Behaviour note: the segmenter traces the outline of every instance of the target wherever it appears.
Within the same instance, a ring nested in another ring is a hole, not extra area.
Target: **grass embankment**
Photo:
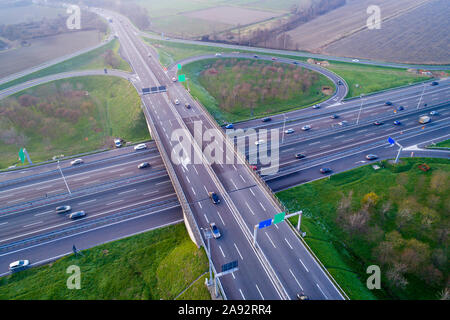
[[[86,300],[138,299],[166,300],[173,299],[208,269],[208,263],[204,249],[197,249],[190,239],[183,224],[178,224],[98,246],[82,251],[82,256],[71,255],[60,259],[50,264],[28,269],[0,279],[0,299],[16,299],[67,300],[71,299]],[[178,299],[211,299],[202,278],[182,294]],[[71,274],[66,273],[67,268],[72,265],[79,266],[81,274],[81,289],[68,289],[66,285],[67,279]]]
[[[63,154],[67,156],[112,146],[113,137],[119,137],[127,141],[135,142],[149,139],[149,133],[141,107],[140,97],[133,86],[125,80],[114,77],[102,76],[91,76],[60,80],[34,87],[16,94],[0,101],[0,151],[2,155],[0,159],[0,168],[5,168],[17,162],[19,149],[25,147],[30,155],[33,162],[38,162],[50,159],[55,155]]]
[[[93,69],[97,69],[112,68],[132,72],[131,67],[119,55],[120,44],[118,40],[114,40],[109,43],[96,49],[90,51],[75,57],[35,72],[0,85],[0,90],[34,79],[54,74],[71,71],[75,71]]]
[[[349,91],[347,98],[359,96],[361,94],[367,94],[382,90],[389,89],[418,82],[429,80],[430,77],[416,74],[409,72],[405,69],[391,68],[339,62],[330,60],[330,65],[328,68],[343,78],[349,86]],[[256,52],[200,45],[185,44],[159,40],[155,40],[144,38],[148,43],[154,45],[160,56],[160,63],[166,67],[175,62],[189,57],[206,54],[213,54],[217,52],[231,52],[235,51],[262,54]],[[305,62],[308,58],[288,55],[270,54],[274,56],[289,58]]]
[[[189,88],[192,95],[200,101],[220,124],[247,120],[306,107],[324,100],[330,97],[322,92],[322,87],[327,86],[334,90],[334,85],[328,78],[315,72],[296,66],[267,61],[246,59],[208,59],[194,62],[184,66],[182,71],[189,80]]]
[[[448,284],[449,257],[448,239],[450,203],[450,162],[445,159],[401,159],[401,163],[395,167],[383,160],[382,168],[376,171],[370,165],[332,176],[331,179],[323,179],[280,192],[277,195],[292,212],[302,209],[304,213],[302,221],[302,230],[307,232],[305,240],[351,299],[439,299]],[[369,276],[365,271],[369,265],[379,265],[381,269],[381,290],[367,290],[366,281]],[[427,164],[432,168],[427,172],[421,171],[417,166],[423,163]],[[295,217],[292,222],[298,222]]]
[[[426,147],[429,148],[434,148],[438,149],[440,148],[449,149],[450,147],[450,139],[443,141]]]

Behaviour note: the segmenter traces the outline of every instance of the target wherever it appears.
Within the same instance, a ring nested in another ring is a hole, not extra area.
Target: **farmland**
[[[31,40],[31,46],[23,47],[17,49],[0,52],[0,65],[2,66],[0,70],[0,78],[41,64],[56,58],[70,54],[80,50],[94,46],[102,41],[103,34],[94,30],[89,31],[83,31],[71,33],[67,33],[38,39]]]
[[[250,10],[252,9],[240,8],[223,6],[207,9],[201,10],[185,13],[184,16],[201,19],[209,21],[222,23],[231,25],[235,25],[242,24],[240,25],[252,24],[259,21],[269,19],[278,16],[278,14],[266,11]]]
[[[448,288],[449,255],[448,246],[448,236],[450,204],[450,165],[447,159],[402,158],[400,164],[394,166],[386,161],[379,163],[382,168],[376,171],[370,165],[334,175],[329,179],[322,179],[280,192],[277,195],[291,212],[303,210],[302,230],[307,232],[305,240],[351,299],[439,299]],[[369,265],[378,265],[381,269],[381,290],[368,290],[366,286],[367,275],[366,270]],[[417,167],[425,162],[431,169],[425,173]],[[291,222],[296,223],[297,217]]]
[[[8,167],[17,161],[17,153],[19,149],[25,147],[29,153],[33,162],[48,160],[55,155],[63,154],[67,156],[80,153],[111,147],[112,143],[112,137],[120,137],[127,141],[135,142],[150,139],[144,116],[140,107],[140,99],[134,88],[127,81],[113,77],[100,76],[73,78],[69,80],[61,80],[34,87],[16,94],[11,97],[0,101],[0,136],[2,156],[0,160],[0,168]]]
[[[272,114],[309,106],[323,100],[328,97],[321,91],[323,86],[329,86],[333,88],[332,82],[327,78],[319,74],[303,68],[290,65],[246,59],[209,59],[190,63],[182,68],[189,79],[189,87],[193,96],[197,97],[200,101],[216,119],[219,123],[232,122],[261,117]]]
[[[399,16],[394,19],[383,22],[381,30],[364,30],[331,44],[325,47],[324,53],[343,56],[355,56],[363,58],[387,61],[391,61],[415,64],[450,64],[449,47],[449,38],[450,26],[448,23],[448,13],[450,10],[450,3],[445,0],[436,0],[428,3],[418,8],[405,13]]]
[[[82,255],[76,256],[72,254],[49,264],[29,269],[0,279],[0,300],[12,299],[19,300],[157,300],[172,300],[208,269],[207,259],[203,249],[198,249],[190,240],[185,228],[184,224],[177,224],[101,245],[82,251]],[[179,297],[181,299],[208,300],[210,296],[204,284],[204,275]],[[69,290],[66,285],[68,275],[66,271],[68,267],[74,264],[80,266],[81,275],[80,290]]]
[[[0,19],[1,23],[6,25],[11,24],[15,24],[25,22],[35,21],[39,21],[43,18],[51,19],[57,17],[58,14],[66,14],[65,10],[61,8],[48,7],[31,4],[30,5],[11,7],[0,7]]]

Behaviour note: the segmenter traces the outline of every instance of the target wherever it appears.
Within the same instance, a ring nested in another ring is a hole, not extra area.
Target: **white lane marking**
[[[318,141],[316,142],[315,142],[308,144],[309,146],[317,144],[320,144],[322,142]]]
[[[7,204],[19,201],[25,200],[25,198],[19,198],[21,199],[16,199],[8,201]]]
[[[219,212],[217,210],[217,213],[220,219],[224,226],[225,226],[225,224]]]
[[[267,232],[265,232],[266,235],[273,246],[275,249],[276,247],[269,235],[268,236]]]
[[[78,203],[78,205],[83,205],[87,203],[95,202],[96,200],[97,199],[93,199],[91,200],[90,200]]]
[[[349,139],[343,140],[341,141],[343,142],[349,142],[354,140],[354,138]]]
[[[243,257],[240,252],[236,244],[234,242],[234,245],[241,259],[243,260]]]
[[[202,204],[199,202],[198,204],[200,208],[202,208]]]
[[[264,299],[265,301],[264,297],[261,292],[257,284],[255,284],[256,287],[263,301]]]
[[[316,285],[319,289],[326,299],[328,299],[327,295],[323,292],[319,285],[316,283]]]
[[[290,244],[286,238],[285,239],[286,242],[292,251],[293,248]]]
[[[107,205],[112,205],[123,201],[123,198],[122,200],[112,201],[114,202],[107,203]]]
[[[246,182],[242,175],[241,174],[239,175],[243,181],[244,182]]]
[[[193,166],[194,169],[198,176],[198,172],[195,166]]]
[[[163,181],[155,184],[155,185],[159,185],[167,183],[168,183],[172,182],[170,180],[168,181]]]
[[[0,223],[0,225],[4,225],[9,223],[7,222],[2,222],[4,223]]]
[[[186,175],[186,178],[189,184],[191,183],[188,177]]]
[[[53,212],[54,211],[47,211],[45,212],[39,213],[34,215],[34,216],[38,216]]]
[[[247,202],[245,202],[248,208],[252,214],[252,215],[256,215],[255,214]]]
[[[235,279],[234,273],[232,273],[233,279]]]
[[[118,195],[122,195],[123,194],[133,192],[137,190],[135,189],[131,189],[133,190],[129,190],[118,193]]]
[[[34,223],[22,226],[24,227],[24,228],[38,224],[42,223],[44,221],[39,221]]]
[[[206,193],[208,194],[208,191],[205,185],[203,185],[204,188]]]
[[[309,271],[305,265],[300,258],[299,260],[302,265],[306,270],[308,273]]]
[[[239,293],[240,292],[243,299],[246,300],[244,295],[241,289],[239,289]]]
[[[232,179],[230,178],[231,183],[232,183],[236,190],[237,189],[238,189],[236,185]]]
[[[255,195],[255,194],[251,188],[250,191],[251,192],[254,197]]]
[[[265,212],[266,210],[262,204],[261,203],[260,201],[259,203],[260,205]]]
[[[192,186],[191,189],[193,192],[195,196],[196,194],[196,193],[194,189],[193,188]]]
[[[209,221],[205,213],[204,216],[208,224],[209,224]]]
[[[291,274],[294,278],[296,282],[303,292],[303,288],[302,287],[295,276],[291,269],[289,269],[289,270]]]
[[[54,186],[54,184],[51,184],[51,185],[39,187],[39,189],[34,189],[36,190],[40,190],[50,188]]]
[[[120,169],[110,170],[107,172],[112,173],[113,173],[121,171],[127,168],[118,168]],[[77,179],[73,179],[73,181],[83,180],[86,178],[79,178]]]
[[[237,170],[237,169],[235,165],[233,163],[233,167],[236,172]]]
[[[85,176],[87,177],[82,177],[74,179],[70,179],[73,181],[79,181],[84,180],[90,178],[90,176]],[[115,172],[119,170],[114,170],[116,171],[109,171],[111,174],[111,172]],[[124,168],[120,169],[120,170],[124,170],[122,169]]]
[[[157,190],[150,192],[142,194],[144,195],[148,195],[153,194],[159,192],[159,190]]]
[[[219,244],[219,248],[223,256],[224,258],[225,256],[225,255],[220,245]]]

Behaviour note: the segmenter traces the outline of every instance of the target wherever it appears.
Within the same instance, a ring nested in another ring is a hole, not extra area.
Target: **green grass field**
[[[48,160],[53,156],[62,154],[66,156],[112,147],[112,137],[120,137],[126,141],[136,142],[150,139],[143,113],[140,108],[141,100],[135,89],[128,81],[114,77],[102,76],[91,76],[60,80],[34,87],[16,94],[7,99],[1,100],[0,111],[0,151],[2,155],[0,162],[0,168],[5,168],[17,162],[19,149],[25,147],[29,153],[33,162]]]
[[[118,53],[120,46],[119,40],[114,40],[109,43],[96,49],[90,51],[75,57],[35,72],[0,85],[0,90],[2,90],[17,84],[22,83],[34,79],[63,72],[82,70],[95,69],[112,68],[112,65],[108,63],[108,61],[113,62],[116,69],[118,69],[131,72],[131,67],[120,57]],[[111,50],[111,55],[110,59],[106,59],[108,51]]]
[[[330,61],[331,64],[329,69],[343,77],[349,86],[349,91],[347,98],[359,96],[361,94],[367,94],[379,91],[428,80],[431,78],[410,73],[405,69],[390,68],[338,62],[334,61]],[[213,54],[217,52],[231,52],[235,51],[257,53],[251,51],[219,48],[211,46],[184,44],[167,41],[144,38],[144,40],[150,44],[154,45],[160,56],[160,63],[166,67],[177,61],[191,57],[206,54]],[[275,54],[271,56],[285,57],[306,62],[307,58],[295,56]]]
[[[82,251],[82,256],[69,255],[49,264],[33,268],[0,278],[0,299],[7,300],[114,300],[120,299],[143,300],[172,300],[208,269],[208,263],[204,250],[196,247],[189,238],[183,223],[158,229],[98,246]],[[182,294],[178,299],[206,300],[211,298],[204,284],[204,276]],[[67,268],[73,264],[80,268],[81,276],[81,289],[68,289],[66,285],[67,280],[70,275],[66,273]]]
[[[438,299],[447,285],[448,273],[448,237],[450,202],[450,162],[446,159],[409,159],[401,159],[401,164],[394,166],[383,160],[381,170],[375,171],[370,165],[334,175],[329,179],[322,179],[280,192],[276,194],[292,213],[303,209],[302,230],[307,232],[305,240],[351,299]],[[366,270],[369,265],[379,265],[382,271],[381,290],[368,290],[366,286]],[[432,170],[423,173],[417,165],[427,163]],[[291,222],[295,224],[298,218],[294,218]]]
[[[443,141],[435,144],[433,145],[428,146],[428,148],[450,148],[450,139]]]
[[[328,86],[334,89],[333,83],[327,78],[317,73],[292,65],[281,64],[265,61],[246,59],[209,59],[194,62],[184,66],[182,71],[188,79],[188,84],[191,94],[200,101],[220,124],[247,120],[306,107],[329,98],[321,90],[323,86]],[[260,88],[265,94],[264,98],[257,94]],[[219,69],[217,74],[209,74],[209,70],[216,73]]]

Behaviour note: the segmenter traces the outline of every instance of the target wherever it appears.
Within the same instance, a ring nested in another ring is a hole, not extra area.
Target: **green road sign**
[[[274,224],[276,224],[280,222],[283,222],[285,218],[285,212],[283,212],[276,214],[274,217],[273,225]]]
[[[25,155],[23,149],[21,148],[19,152],[19,158],[23,164],[25,161]]]
[[[183,75],[179,75],[178,77],[178,81],[181,82],[187,81],[186,80],[186,78],[184,74]]]
[[[182,68],[181,64],[179,64],[177,65],[178,69],[179,70],[183,69]]]

